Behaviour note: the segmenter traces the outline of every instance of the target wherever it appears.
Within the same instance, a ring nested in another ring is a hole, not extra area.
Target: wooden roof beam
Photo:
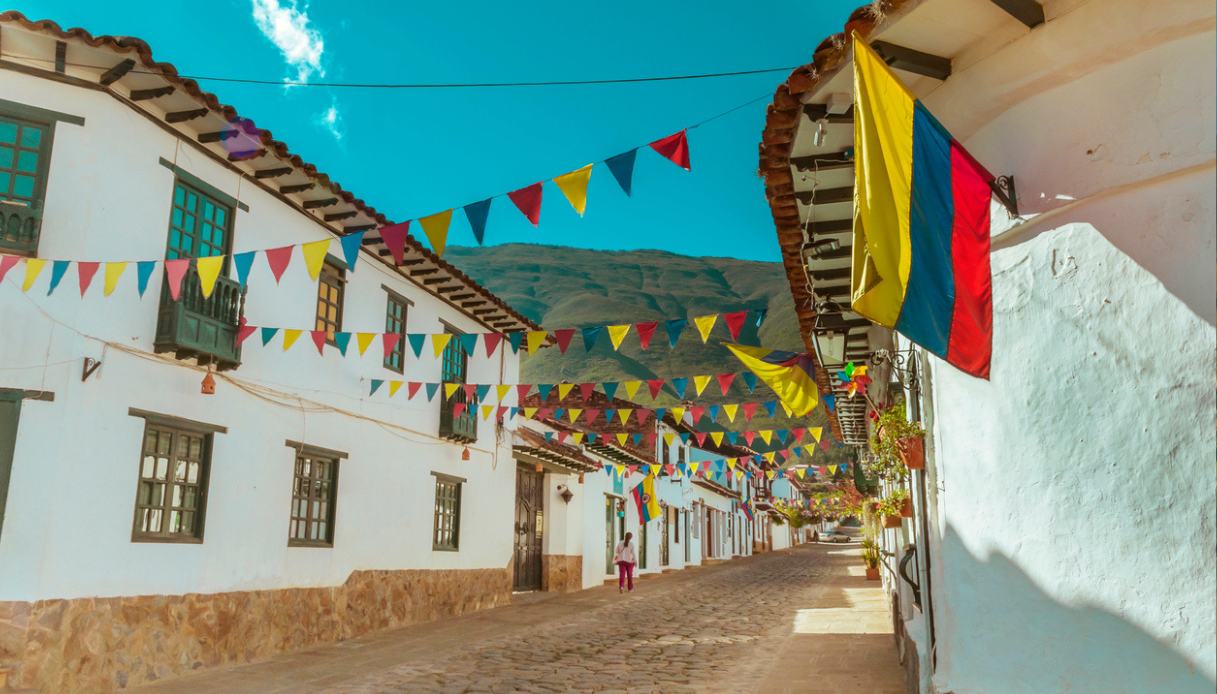
[[[1045,16],[1041,3],[1034,0],[991,0],[994,4],[1029,28],[1033,28],[1045,22]]]
[[[99,84],[103,86],[109,86],[123,77],[136,65],[134,59],[125,59],[105,71],[99,78]]]
[[[826,118],[830,124],[851,124],[853,121],[853,111],[852,106],[843,114],[834,114],[828,113],[827,105],[823,104],[805,104],[802,111],[813,121],[815,121]]]
[[[417,270],[414,270],[409,273],[411,277],[419,277],[432,274],[439,272],[439,267],[432,267],[430,268],[425,268]]]
[[[356,216],[358,212],[354,210],[336,213],[326,214],[323,219],[327,222],[340,221],[352,218]]]
[[[486,304],[488,300],[482,299],[470,301],[462,301],[460,305],[464,308],[472,308]]]
[[[166,113],[165,120],[169,123],[179,123],[195,119],[206,116],[210,111],[206,108],[200,108],[191,110],[172,112]]]
[[[309,200],[302,202],[302,207],[309,210],[323,208],[338,204],[338,198],[325,198],[323,199]]]
[[[472,292],[468,292],[448,297],[453,301],[462,301],[466,299],[471,298],[476,296],[476,294]]]
[[[346,234],[355,233],[361,231],[367,231],[376,228],[378,224],[372,223],[367,224],[351,225],[343,227],[343,233]]]
[[[246,161],[258,158],[266,154],[267,150],[263,148],[261,149],[245,152],[234,152],[229,154],[227,158],[229,161],[234,162]]]
[[[314,182],[307,182],[309,183],[287,185],[279,187],[279,192],[282,194],[293,194],[303,192],[313,188],[317,184]]]
[[[926,53],[884,41],[875,41],[870,45],[890,67],[940,80],[946,80],[951,74],[951,59]]]
[[[147,100],[169,95],[175,92],[175,87],[171,85],[162,87],[149,89],[133,90],[128,94],[131,101],[140,101]]]
[[[279,167],[277,168],[255,170],[254,175],[256,179],[263,179],[280,177],[292,173],[294,169],[290,167]]]
[[[441,284],[450,280],[452,278],[445,276],[441,277],[430,278],[423,280],[423,286],[429,286]]]
[[[211,143],[223,141],[237,137],[240,132],[234,128],[229,128],[224,130],[204,133],[200,133],[197,139],[201,143]]]
[[[795,191],[796,198],[801,202],[808,205],[817,204],[828,204],[852,201],[854,194],[854,188],[852,185],[838,188],[819,189],[812,191]]]
[[[790,164],[801,171],[822,171],[845,168],[853,168],[854,160],[848,157],[849,151],[843,150],[839,152],[808,156],[790,157]]]

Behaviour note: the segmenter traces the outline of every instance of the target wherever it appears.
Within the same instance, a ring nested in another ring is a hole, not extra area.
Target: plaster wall
[[[244,344],[242,367],[219,378],[215,396],[199,395],[201,372],[171,358],[151,356],[161,278],[155,276],[142,300],[135,290],[135,268],[130,267],[113,296],[102,298],[100,277],[82,300],[71,272],[53,296],[46,296],[49,269],[29,293],[20,293],[20,267],[0,285],[0,360],[5,366],[0,386],[55,392],[53,402],[27,401],[22,408],[7,510],[0,542],[0,601],[342,585],[354,569],[502,569],[511,558],[514,465],[508,444],[493,424],[481,420],[469,462],[461,462],[461,447],[438,439],[439,402],[366,395],[371,377],[439,381],[440,364],[427,349],[419,360],[408,352],[405,376],[383,369],[378,344],[361,359],[353,345],[345,359],[332,347],[320,358],[306,336],[285,354],[277,340],[263,348],[255,335]],[[170,161],[250,206],[235,213],[234,252],[328,238],[326,230],[175,138],[106,94],[0,70],[0,92],[13,101],[84,117],[84,126],[61,124],[56,129],[39,255],[45,258],[138,259],[163,258],[174,176],[158,159]],[[223,426],[229,431],[215,435],[203,544],[133,543],[131,533],[143,420],[127,415],[132,407]],[[386,285],[412,301],[407,330],[441,332],[445,322],[463,331],[485,330],[365,252],[346,285],[343,328],[379,332],[385,321]],[[329,550],[286,546],[294,456],[288,439],[346,452],[339,475],[334,547]],[[317,289],[297,256],[277,287],[261,257],[251,270],[246,315],[251,324],[312,328]],[[463,477],[460,552],[434,552],[431,547],[434,471]],[[518,372],[517,356],[502,348],[490,359],[481,350],[470,362],[470,381],[513,382]],[[84,356],[102,360],[101,368],[83,384],[79,373]]]
[[[931,681],[936,691],[1212,691],[1216,680],[1214,456],[1215,288],[1214,27],[1212,3],[1146,3],[1118,1],[1081,4],[958,74],[926,98],[927,104],[993,172],[1015,174],[1024,214],[1037,216],[1017,226],[995,212],[993,369],[991,381],[973,379],[930,357],[926,399],[932,531],[930,542],[937,662]]]

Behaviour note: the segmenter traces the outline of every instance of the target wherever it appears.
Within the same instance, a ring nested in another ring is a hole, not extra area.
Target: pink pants
[[[617,563],[619,570],[619,589],[627,586],[628,581],[628,589],[632,591],[633,587],[633,564],[628,562],[620,561]]]

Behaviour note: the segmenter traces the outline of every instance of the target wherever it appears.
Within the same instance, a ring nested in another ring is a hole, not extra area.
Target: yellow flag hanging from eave
[[[548,336],[548,332],[544,331],[528,331],[526,338],[527,342],[526,346],[527,352],[530,356],[537,351],[544,342]]]
[[[433,250],[437,256],[442,256],[446,246],[446,240],[453,210],[450,209],[418,219],[420,224],[431,245]]]
[[[587,189],[593,165],[589,164],[581,168],[559,176],[552,179],[577,213],[582,216],[586,208]]]
[[[729,343],[723,344],[749,369],[771,388],[795,416],[804,416],[818,404],[818,388],[813,375],[814,367],[811,355],[773,350]]]

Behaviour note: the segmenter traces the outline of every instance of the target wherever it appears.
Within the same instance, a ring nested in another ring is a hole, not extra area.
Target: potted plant
[[[879,566],[880,558],[880,552],[877,543],[870,539],[866,539],[861,542],[862,550],[862,556],[866,569],[866,576],[867,580],[880,580]]]
[[[878,417],[878,432],[872,440],[872,451],[876,446],[886,455],[896,458],[909,470],[923,469],[925,464],[924,443],[925,431],[919,424],[908,420],[903,402],[899,402],[880,413]]]
[[[903,514],[902,513],[904,503],[908,498],[908,494],[906,490],[902,488],[898,488],[879,501],[877,512],[883,516],[883,524],[885,528],[897,528],[901,527]]]

